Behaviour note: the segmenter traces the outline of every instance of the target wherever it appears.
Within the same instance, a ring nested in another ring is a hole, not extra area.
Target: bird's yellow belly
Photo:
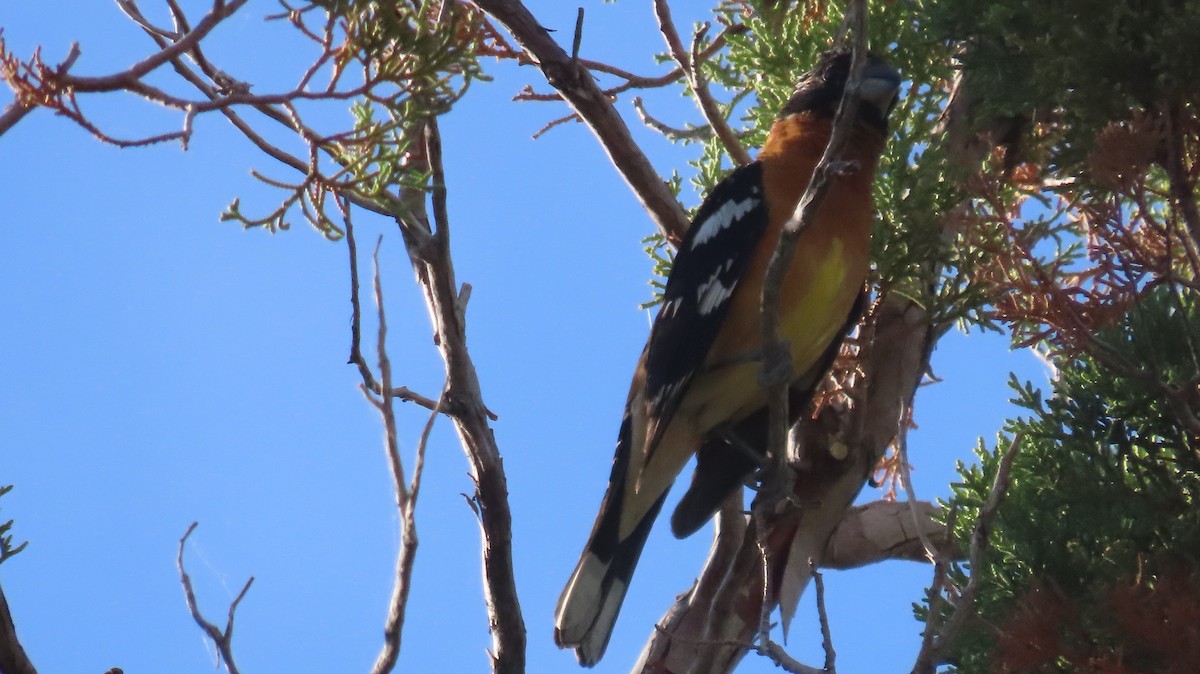
[[[792,361],[792,375],[797,378],[818,361],[841,330],[863,283],[865,272],[847,255],[842,240],[833,236],[826,247],[807,259],[796,259],[786,278],[781,305],[780,333],[789,345]],[[688,420],[694,431],[703,434],[721,424],[737,422],[766,404],[766,396],[759,382],[761,370],[761,327],[760,314],[757,309],[748,313],[731,311],[729,315],[752,316],[756,319],[743,325],[731,326],[718,343],[743,345],[741,349],[724,348],[693,381],[676,417]],[[738,300],[758,304],[761,293],[761,284],[748,284],[747,292]]]

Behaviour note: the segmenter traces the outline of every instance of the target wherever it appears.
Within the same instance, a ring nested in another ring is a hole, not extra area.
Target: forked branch
[[[187,606],[192,617],[217,648],[220,661],[230,674],[238,674],[239,672],[233,656],[232,643],[235,613],[238,607],[253,583],[254,577],[250,577],[228,608],[226,625],[223,630],[203,617],[199,609],[191,580],[185,568],[183,558],[186,541],[197,527],[198,523],[193,521],[179,541],[177,557],[177,566],[184,592]]]

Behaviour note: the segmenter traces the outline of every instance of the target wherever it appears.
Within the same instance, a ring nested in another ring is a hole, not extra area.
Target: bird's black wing
[[[700,370],[727,314],[731,297],[744,274],[767,227],[768,207],[764,199],[762,164],[756,162],[736,169],[716,185],[700,207],[686,236],[677,253],[665,287],[662,305],[653,325],[647,348],[645,396],[655,435],[661,433],[676,410],[696,372]],[[655,436],[646,446],[653,447],[658,440]]]

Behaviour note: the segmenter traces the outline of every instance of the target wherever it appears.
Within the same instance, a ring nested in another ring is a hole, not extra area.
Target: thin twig
[[[757,643],[766,643],[770,641],[771,617],[774,606],[773,599],[775,595],[774,582],[774,574],[771,573],[773,558],[771,551],[769,536],[769,527],[766,523],[766,517],[761,514],[761,507],[755,518],[753,531],[760,558],[762,585],[760,604]]]
[[[643,76],[604,62],[581,58],[577,62],[589,70],[613,76],[625,81],[618,85],[602,89],[602,93],[611,98],[631,89],[647,89],[666,87],[686,77],[682,67],[677,66],[666,74],[655,76]],[[726,26],[699,54],[699,61],[706,60],[726,46],[728,36],[747,32],[748,26],[739,23]],[[528,86],[513,98],[518,101],[560,101],[564,98],[561,93],[538,93]],[[523,65],[536,63],[525,54],[519,60]]]
[[[694,37],[692,48],[689,53],[684,47],[673,22],[667,0],[655,0],[654,5],[660,31],[663,35],[673,59],[677,62],[685,74],[700,109],[706,120],[732,159],[740,166],[748,165],[752,159],[722,114],[708,87],[708,82],[701,72],[700,46],[711,24],[704,24]]]
[[[186,111],[184,131],[174,134],[186,143],[190,130],[190,121],[197,113],[218,110],[249,140],[267,155],[306,175],[306,184],[315,183],[332,188],[341,184],[315,172],[315,158],[306,161],[268,142],[231,108],[235,105],[247,105],[268,118],[298,133],[309,146],[310,157],[314,157],[318,147],[337,162],[340,158],[331,145],[337,137],[326,138],[299,122],[297,117],[281,108],[295,98],[349,98],[366,93],[370,86],[366,83],[346,91],[314,93],[297,89],[287,93],[265,96],[250,96],[247,87],[235,81],[210,63],[197,43],[186,53],[204,75],[197,74],[179,54],[169,60],[177,73],[206,97],[207,101],[189,101],[161,94],[154,102]],[[170,50],[178,36],[190,34],[192,30],[186,16],[175,0],[167,0],[175,27],[174,31],[157,28],[147,21],[131,0],[122,0],[124,9],[162,51]],[[385,215],[391,214],[390,209],[351,190],[343,190],[343,197],[360,208]],[[71,58],[58,68],[63,74]],[[145,85],[136,82],[135,87],[142,87],[142,93],[146,94]],[[173,134],[165,134],[157,139],[169,138]],[[387,201],[387,195],[381,195],[380,200]]]
[[[220,23],[244,6],[249,0],[214,0],[212,10],[196,24],[193,28],[173,42],[170,46],[155,53],[120,73],[99,77],[71,77],[71,85],[74,90],[80,92],[92,92],[109,91],[127,88],[128,84],[140,79],[159,67],[187,53],[196,47],[204,37]],[[119,6],[128,3],[118,2]]]
[[[532,134],[531,138],[536,140],[556,127],[566,123],[582,121],[578,113],[572,113],[555,119],[548,122],[536,132]]]
[[[361,353],[361,309],[359,295],[359,278],[357,260],[357,249],[353,223],[347,208],[343,214],[349,258],[349,266],[351,285],[351,345],[348,363],[356,366],[362,379],[363,386],[374,395],[379,396],[383,394],[383,387],[376,379],[372,371]],[[429,410],[438,409],[440,401],[425,396],[411,390],[406,386],[388,388],[390,397],[403,402],[410,402]]]
[[[995,477],[987,498],[981,507],[973,528],[968,558],[971,574],[966,586],[952,602],[954,608],[952,614],[938,634],[934,636],[930,660],[933,665],[941,664],[945,652],[953,642],[969,617],[974,615],[974,600],[981,578],[985,575],[982,569],[982,557],[988,546],[991,526],[999,507],[1007,494],[1012,466],[1024,437],[1022,433],[1017,433],[998,463]]]
[[[372,256],[374,265],[373,287],[378,319],[376,351],[380,376],[381,392],[379,399],[373,401],[384,419],[386,451],[397,495],[397,501],[400,506],[409,499],[402,461],[400,457],[392,397],[392,372],[390,360],[386,349],[387,325],[378,255],[382,242],[382,234],[378,239]]]
[[[572,59],[573,63],[578,64],[583,32],[583,26],[585,11],[583,6],[578,7],[572,47]]]
[[[830,674],[836,674],[836,653],[834,649],[825,602],[824,585],[823,576],[818,570],[814,559],[810,558],[809,563],[810,571],[813,581],[823,648],[825,654],[824,671]]]
[[[784,671],[790,674],[828,674],[824,670],[807,665],[793,658],[782,645],[772,640],[768,640],[765,644],[761,644],[754,647],[758,654],[768,658],[771,662]]]
[[[233,657],[232,642],[235,612],[254,580],[253,575],[249,578],[228,609],[226,625],[224,631],[205,619],[199,609],[191,580],[185,569],[183,558],[186,541],[197,527],[199,522],[193,522],[179,541],[177,557],[177,566],[185,593],[185,600],[191,616],[214,644],[218,651],[220,659],[230,674],[238,674],[239,671]]]
[[[386,347],[386,317],[378,257],[379,247],[378,243],[373,256],[375,265],[374,288],[379,325],[377,347],[382,393],[378,399],[373,398],[364,386],[364,391],[380,413],[384,424],[386,449],[400,516],[401,540],[396,560],[393,590],[384,629],[384,643],[372,669],[372,674],[387,674],[395,668],[400,654],[407,603],[412,584],[411,580],[419,541],[416,531],[415,511],[423,472],[427,444],[435,421],[442,411],[445,395],[440,396],[424,426],[417,447],[412,480],[406,485],[404,470],[399,454],[393,395],[391,366]]]
[[[911,476],[911,466],[908,459],[907,443],[908,431],[911,425],[911,409],[906,401],[902,399],[900,403],[900,416],[898,421],[896,445],[899,461],[899,468],[908,506],[910,510],[916,532],[930,562],[936,562],[941,554],[928,538],[922,525],[923,515],[917,511],[918,500]]]
[[[697,140],[702,141],[712,137],[713,133],[712,127],[707,125],[693,127],[685,129],[673,127],[651,115],[645,108],[642,97],[636,97],[631,101],[635,111],[643,124],[672,141],[678,141]]]
[[[373,391],[379,391],[379,386],[361,353],[361,306],[359,296],[359,279],[357,259],[357,248],[352,221],[348,212],[343,216],[346,227],[346,240],[349,256],[349,268],[351,288],[350,300],[352,313],[351,318],[351,343],[348,363],[357,366],[364,384]]]
[[[845,21],[854,27],[854,41],[850,71],[833,124],[830,139],[807,187],[794,212],[782,229],[764,278],[761,305],[763,352],[762,380],[769,392],[770,407],[769,452],[779,464],[786,450],[788,391],[792,369],[787,348],[779,334],[780,300],[783,279],[789,267],[800,236],[810,225],[836,177],[846,169],[840,157],[848,141],[854,125],[860,98],[859,87],[866,62],[867,16],[864,0],[850,0]]]
[[[935,637],[939,634],[943,614],[942,607],[947,602],[944,593],[948,578],[949,559],[939,555],[934,564],[934,571],[931,583],[927,593],[928,605],[921,647],[912,670],[912,674],[932,674],[936,667],[934,648]],[[946,530],[948,539],[952,538],[957,516],[957,502],[951,508],[947,516]]]

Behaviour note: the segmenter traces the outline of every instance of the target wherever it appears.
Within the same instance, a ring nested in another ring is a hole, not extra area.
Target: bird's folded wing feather
[[[673,262],[672,271],[664,291],[663,303],[653,325],[647,348],[645,396],[650,432],[646,446],[651,452],[685,395],[692,378],[700,369],[726,317],[732,296],[747,269],[768,223],[768,207],[764,199],[761,164],[755,162],[736,169],[716,186],[699,208],[692,225]]]

